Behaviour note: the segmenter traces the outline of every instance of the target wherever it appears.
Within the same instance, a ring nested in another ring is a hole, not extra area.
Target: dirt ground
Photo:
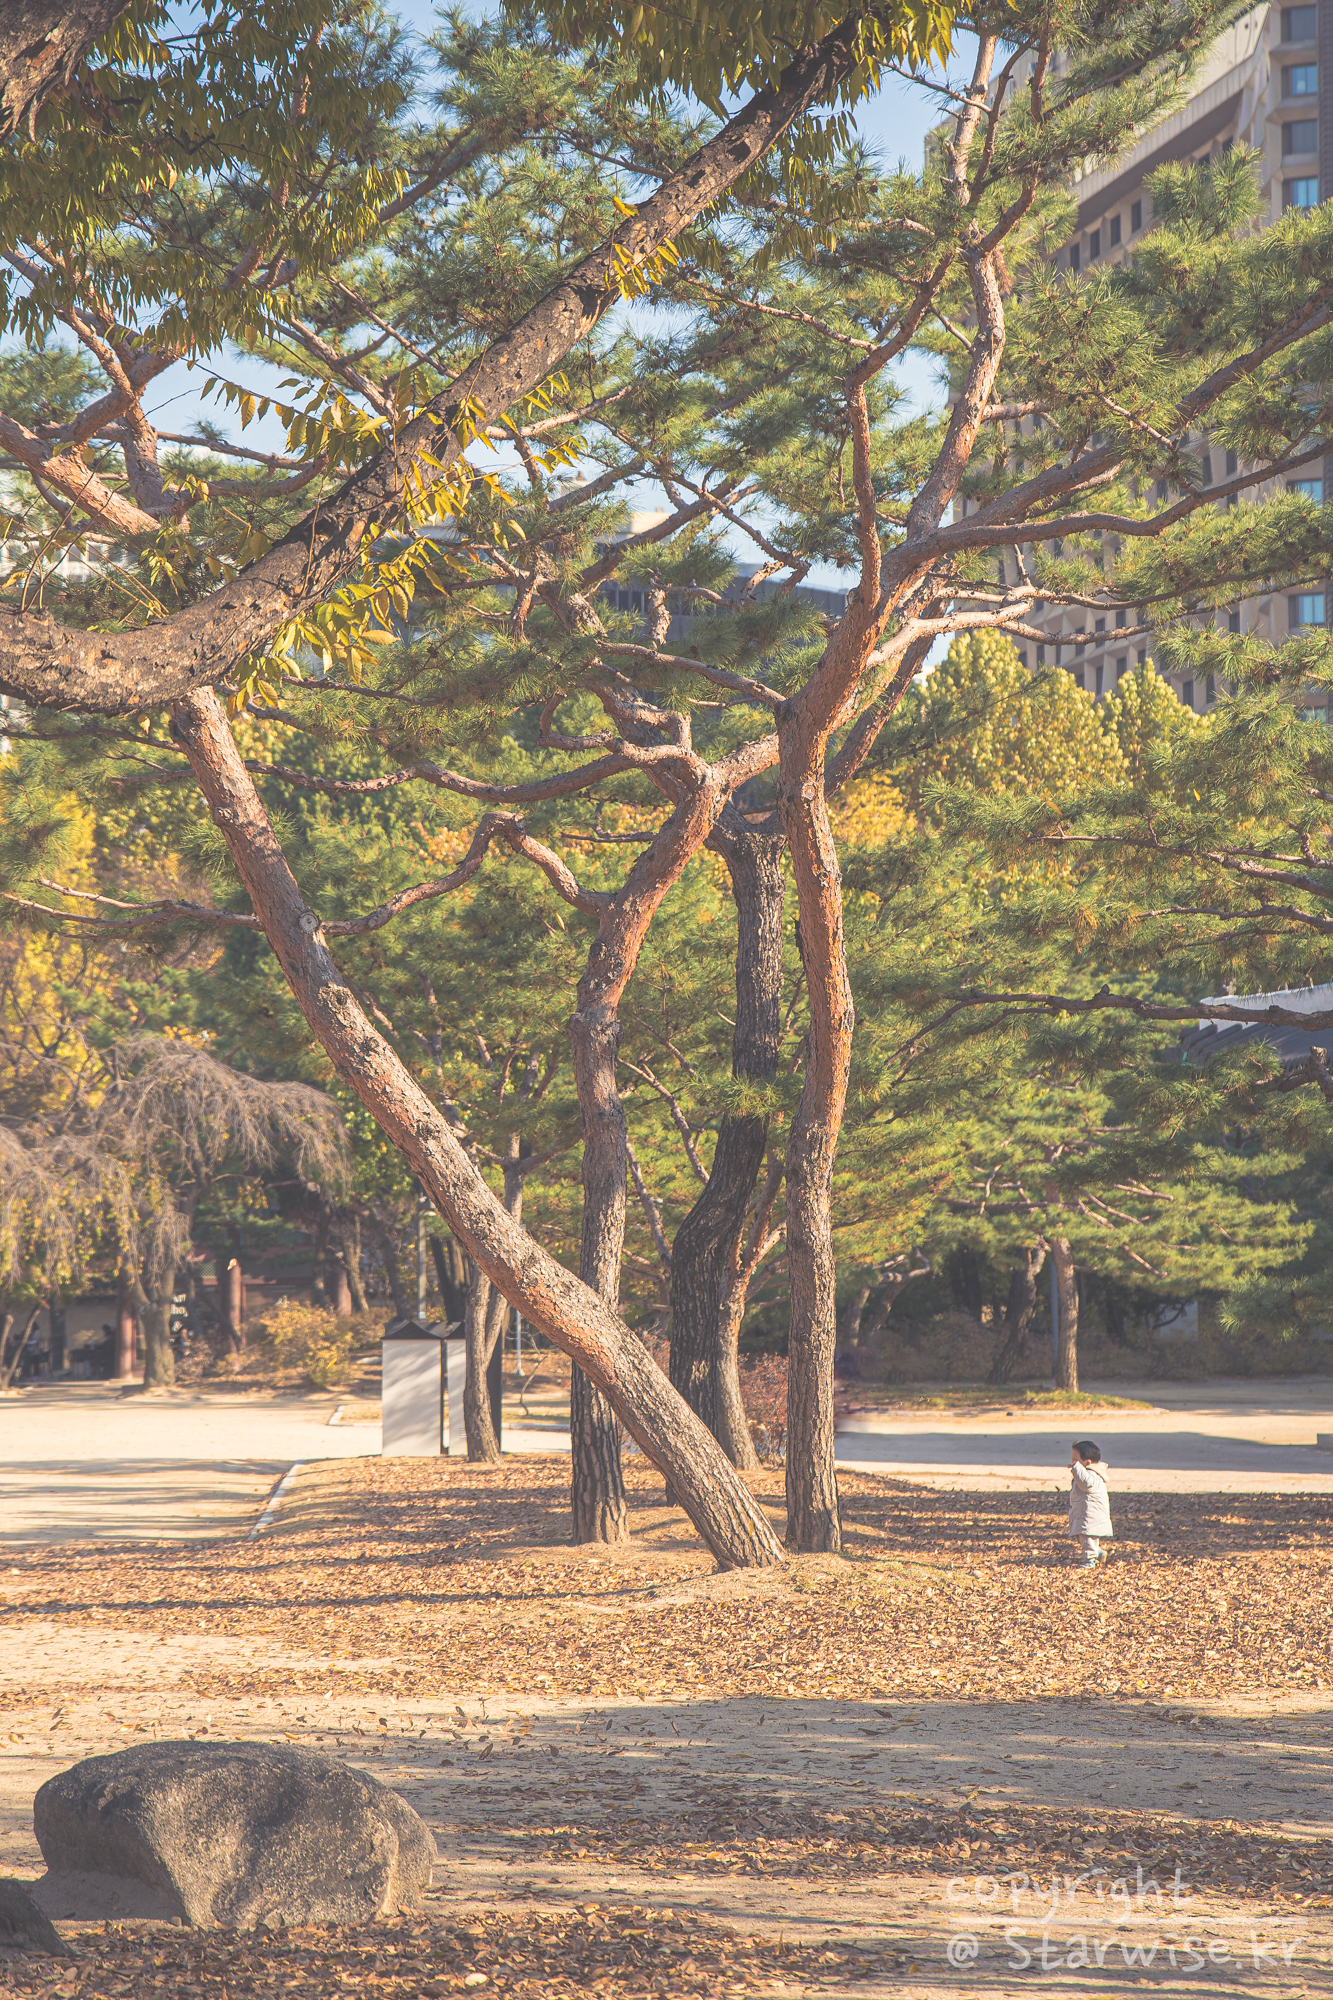
[[[0,1579],[0,1873],[38,1877],[30,1799],[43,1779],[80,1758],[152,1736],[296,1741],[340,1755],[401,1790],[433,1828],[441,1859],[427,1912],[362,1932],[194,1933],[159,1925],[61,1926],[77,1958],[0,1963],[0,1991],[78,1996],[383,1993],[397,2000],[488,1987],[498,1993],[1015,1995],[1034,1983],[1064,1994],[1181,1986],[1205,1994],[1333,1994],[1333,1715],[1328,1549],[1333,1503],[1326,1495],[1120,1495],[1112,1563],[1091,1577],[1074,1571],[1054,1494],[936,1493],[876,1474],[842,1474],[847,1556],[797,1559],[779,1573],[719,1575],[642,1461],[629,1461],[633,1536],[617,1550],[566,1547],[565,1461],[530,1457],[491,1469],[440,1461],[353,1459],[306,1468],[259,1537],[10,1549]],[[762,1472],[754,1489],[780,1520],[781,1472]]]

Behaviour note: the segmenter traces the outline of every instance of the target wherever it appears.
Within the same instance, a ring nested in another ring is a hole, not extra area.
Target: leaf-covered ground
[[[108,1924],[102,1933],[78,1937],[72,1960],[16,1959],[0,1966],[0,1992],[59,1996],[59,2000],[137,2000],[163,1992],[227,2000],[253,1992],[282,1993],[303,2000],[372,1991],[379,2000],[408,2000],[467,1992],[558,2000],[594,1992],[611,2000],[664,1993],[698,1995],[799,1993],[865,1979],[878,1969],[856,1951],[795,1946],[779,1938],[738,1938],[726,1927],[658,1910],[589,1908],[573,1914],[543,1913],[523,1918],[480,1915],[463,1926],[439,1922],[387,1923],[368,1929],[281,1930],[275,1933],[183,1932]]]
[[[628,1471],[633,1538],[622,1550],[572,1550],[565,1546],[567,1464],[553,1457],[473,1469],[441,1460],[354,1460],[308,1471],[275,1530],[255,1541],[53,1548],[17,1554],[4,1581],[9,1613],[174,1632],[264,1634],[337,1660],[392,1653],[381,1670],[312,1669],[302,1686],[412,1695],[451,1686],[482,1691],[542,1689],[595,1698],[624,1693],[688,1694],[723,1686],[733,1695],[812,1696],[854,1686],[864,1696],[987,1698],[1124,1694],[1183,1699],[1229,1694],[1239,1686],[1290,1691],[1333,1683],[1333,1575],[1327,1561],[1333,1500],[1324,1496],[1121,1496],[1114,1507],[1117,1537],[1109,1565],[1091,1577],[1073,1569],[1064,1496],[939,1494],[873,1475],[842,1474],[846,1558],[800,1558],[781,1572],[720,1578],[679,1512],[665,1507],[660,1476],[640,1464]],[[780,1523],[781,1472],[761,1472],[752,1484]],[[287,1691],[288,1675],[256,1669],[255,1693]],[[202,1671],[191,1680],[199,1693],[227,1691]]]
[[[489,1787],[505,1853],[479,1916],[443,1912],[361,1931],[228,1935],[116,1926],[78,1936],[75,1959],[0,1964],[0,1993],[56,1992],[68,2000],[248,2000],[249,1994],[381,1992],[397,2000],[476,1989],[516,1995],[781,1994],[876,1991],[999,1992],[977,1976],[942,1985],[919,1940],[942,1953],[951,1878],[1182,1875],[1204,1899],[1328,1928],[1333,1845],[1317,1802],[1307,1821],[1246,1823],[1246,1792],[1203,1809],[1196,1778],[1136,1809],[1009,1781],[904,1798],[849,1749],[847,1796],[792,1769],[766,1797],[764,1762],[699,1764],[682,1791],[653,1783],[651,1746],[620,1762],[620,1736],[535,1735],[520,1717],[479,1742],[478,1697],[580,1702],[623,1733],[651,1711],[661,1742],[684,1709],[751,1702],[787,1716],[859,1706],[886,1774],[912,1735],[902,1718],[1059,1702],[1094,1747],[1131,1712],[1159,1718],[1159,1746],[1197,1726],[1196,1754],[1219,1757],[1206,1708],[1256,1696],[1269,1712],[1327,1716],[1333,1593],[1326,1557],[1333,1501],[1305,1496],[1121,1496],[1112,1564],[1090,1577],[1072,1569],[1061,1495],[940,1494],[871,1475],[842,1475],[847,1557],[799,1558],[777,1573],[719,1576],[649,1468],[630,1460],[632,1540],[620,1549],[572,1550],[565,1544],[567,1461],[530,1459],[477,1470],[444,1461],[367,1460],[311,1467],[295,1481],[276,1528],[254,1540],[13,1550],[0,1589],[16,1756],[49,1729],[47,1756],[66,1756],[52,1686],[14,1670],[25,1633],[60,1633],[59,1695],[91,1747],[112,1747],[134,1702],[170,1735],[219,1709],[212,1728],[245,1727],[333,1748],[327,1720],[305,1736],[301,1716],[379,1718],[380,1743],[345,1720],[337,1747],[397,1785],[465,1848],[477,1837],[465,1809]],[[77,1677],[79,1635],[141,1634],[177,1654],[169,1676],[125,1681],[94,1745],[89,1717],[108,1695]],[[801,1895],[842,1916],[911,1892],[928,1918],[867,1950],[782,1921]],[[781,1473],[761,1472],[754,1490],[780,1520]],[[729,1928],[686,1902],[729,1892]],[[1250,1753],[1275,1771],[1286,1741]],[[543,1898],[577,1897],[583,1908],[534,1908]],[[443,1698],[466,1702],[451,1733]],[[594,1885],[634,1881],[623,1901]],[[1136,1738],[1118,1778],[1151,1744]]]

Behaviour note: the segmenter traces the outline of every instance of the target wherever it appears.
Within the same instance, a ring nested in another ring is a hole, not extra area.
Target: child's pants
[[[1095,1568],[1101,1553],[1099,1537],[1083,1536],[1078,1538],[1078,1548],[1081,1559],[1081,1567]]]

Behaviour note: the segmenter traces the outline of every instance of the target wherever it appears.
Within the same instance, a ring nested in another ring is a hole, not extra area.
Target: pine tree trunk
[[[723,1408],[740,1401],[736,1338],[724,1337],[724,1308],[731,1305],[736,1324],[726,1330],[728,1336],[739,1335],[739,1318],[729,1294],[733,1264],[743,1240],[749,1205],[765,1154],[768,1126],[763,1117],[726,1117],[720,1128],[708,1182],[695,1205],[676,1231],[671,1260],[671,1330],[669,1372],[671,1381],[736,1463],[745,1467],[758,1463],[751,1444],[739,1459],[722,1435]]]
[[[614,1073],[621,1032],[619,1020],[604,1009],[581,1009],[570,1022],[583,1135],[583,1206],[579,1276],[612,1309],[617,1305],[627,1203],[626,1120]],[[628,1520],[620,1452],[620,1427],[611,1403],[576,1365],[570,1381],[572,1539],[575,1544],[619,1542],[628,1539]]]
[[[769,1127],[764,1116],[726,1117],[722,1120],[707,1186],[679,1228],[672,1248],[670,1378],[740,1468],[752,1469],[759,1464],[745,1415],[739,1375],[739,1334],[745,1306],[745,1285],[738,1283],[749,1207],[766,1151]],[[726,808],[708,842],[727,862],[736,908],[736,1023],[733,1036],[733,1076],[770,1083],[777,1073],[781,1031],[783,878],[783,836],[750,828],[735,807]]]
[[[344,1210],[341,1246],[353,1311],[364,1314],[369,1308],[361,1276],[361,1253],[362,1241],[361,1218],[355,1210]]]
[[[501,1456],[493,1425],[488,1392],[487,1374],[492,1348],[491,1327],[496,1315],[492,1309],[499,1298],[481,1267],[474,1266],[468,1292],[464,1320],[466,1359],[464,1414],[467,1458],[470,1462],[497,1463]]]
[[[1023,1265],[1015,1268],[1011,1274],[1003,1334],[988,1376],[989,1383],[1002,1387],[1009,1381],[1020,1358],[1036,1308],[1036,1280],[1045,1263],[1046,1251],[1042,1246],[1025,1249]]]
[[[1057,1238],[1050,1243],[1056,1271],[1059,1318],[1059,1333],[1055,1380],[1057,1389],[1075,1390],[1079,1389],[1077,1352],[1078,1332],[1078,1291],[1074,1261],[1069,1239]]]
[[[721,1568],[762,1567],[783,1562],[782,1549],[767,1519],[719,1447],[619,1318],[594,1291],[573,1276],[504,1211],[438,1108],[432,1104],[365,1012],[332,958],[318,917],[306,904],[235,743],[217,696],[209,689],[192,692],[171,707],[174,730],[294,996],[339,1079],[355,1094],[425,1188],[455,1235],[528,1322],[588,1373],[647,1457],[664,1476]],[[675,848],[664,862],[660,844],[651,863],[660,884],[675,880]],[[684,856],[694,826],[686,814],[672,828]]]
[[[155,1282],[150,1293],[141,1294],[140,1315],[144,1338],[144,1388],[172,1386],[176,1379],[176,1368],[171,1336],[171,1318],[175,1289],[175,1269],[164,1272]]]
[[[238,1257],[221,1254],[215,1260],[219,1320],[227,1351],[233,1354],[239,1353],[244,1347],[244,1335],[242,1323],[242,1295],[243,1275]]]
[[[464,1407],[467,1454],[469,1461],[499,1463],[502,1457],[498,1410],[492,1402],[491,1386],[497,1347],[503,1355],[503,1333],[509,1305],[500,1291],[474,1264],[465,1313],[466,1365]],[[524,1170],[519,1135],[510,1134],[503,1163],[505,1210],[516,1224],[522,1220]],[[448,1266],[438,1239],[432,1238],[432,1251],[442,1283]]]
[[[396,1243],[391,1226],[377,1217],[373,1223],[382,1261],[393,1304],[395,1319],[404,1320],[411,1316],[407,1297],[403,1285]]]
[[[352,1309],[351,1288],[345,1259],[339,1250],[330,1257],[328,1267],[332,1283],[328,1286],[331,1308],[336,1318],[350,1316]]]
[[[739,1372],[739,1336],[747,1301],[747,1285],[739,1276],[725,1294],[720,1307],[717,1334],[716,1396],[713,1422],[709,1427],[732,1463],[742,1470],[756,1470],[760,1464],[744,1403]]]
[[[452,1236],[445,1239],[432,1235],[429,1239],[431,1254],[435,1267],[442,1308],[442,1316],[447,1324],[462,1323],[465,1319],[470,1280],[467,1260]]]
[[[783,746],[781,795],[800,907],[799,940],[811,1004],[804,1083],[789,1137],[786,1159],[787,1245],[790,1292],[786,1482],[789,1544],[801,1551],[839,1552],[841,1529],[835,1466],[834,1365],[836,1346],[836,1274],[832,1229],[832,1173],[845,1104],[855,1015],[846,964],[839,867],[824,796],[822,740],[816,757],[809,742],[780,731]]]

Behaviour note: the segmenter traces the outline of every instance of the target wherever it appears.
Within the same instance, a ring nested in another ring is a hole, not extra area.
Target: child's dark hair
[[[1101,1457],[1100,1451],[1096,1444],[1088,1440],[1074,1441],[1073,1448],[1082,1460],[1095,1463],[1100,1461]]]

